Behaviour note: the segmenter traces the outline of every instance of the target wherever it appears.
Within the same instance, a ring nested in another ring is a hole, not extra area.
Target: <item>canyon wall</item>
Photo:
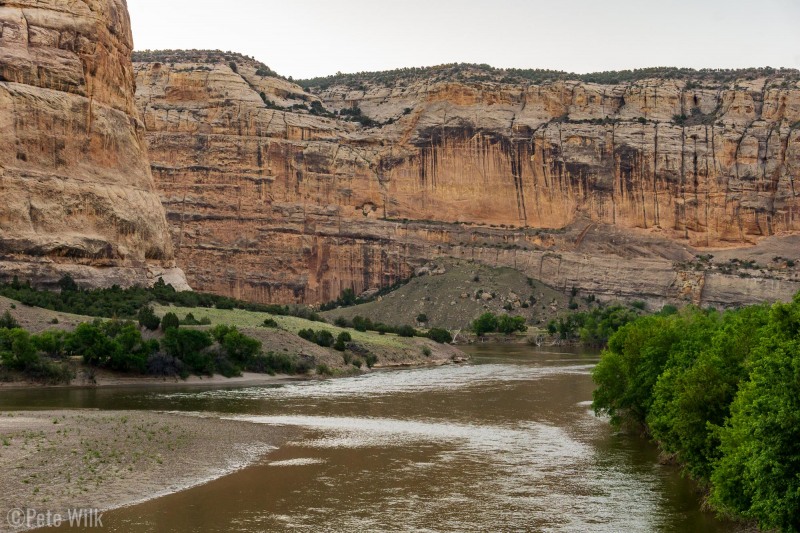
[[[733,248],[743,257],[757,249],[796,260],[797,249],[787,242],[800,228],[800,201],[794,178],[800,177],[800,90],[796,72],[764,74],[720,81],[708,73],[690,79],[650,78],[608,85],[564,80],[535,83],[489,75],[461,76],[425,74],[385,81],[374,75],[304,91],[255,61],[233,54],[180,51],[137,55],[137,99],[145,125],[155,177],[166,208],[178,257],[195,288],[257,301],[318,303],[335,298],[345,288],[361,290],[392,284],[432,258],[449,256],[514,267],[557,287],[574,287],[601,296],[728,305],[789,297],[800,288],[792,260],[745,273],[697,261],[699,255]]]
[[[131,60],[132,38],[125,0],[9,0],[0,2],[0,199],[0,278],[6,280],[15,275],[47,286],[68,272],[83,286],[150,284],[160,275],[178,288],[188,288],[182,272],[176,266],[164,209],[155,190],[146,150],[144,132],[134,101],[135,86]]]

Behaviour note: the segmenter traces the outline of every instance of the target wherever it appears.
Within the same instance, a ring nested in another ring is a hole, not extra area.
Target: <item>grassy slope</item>
[[[316,330],[326,329],[336,336],[343,331],[347,331],[351,334],[353,341],[378,356],[376,367],[439,362],[464,355],[452,346],[441,345],[424,338],[402,338],[395,335],[381,335],[371,332],[360,332],[350,329],[346,330],[332,325],[288,316],[275,316],[265,313],[260,313],[241,310],[224,310],[204,308],[191,308],[168,306],[155,306],[156,314],[161,316],[170,311],[176,313],[181,319],[190,312],[199,320],[207,316],[213,325],[220,324],[235,325],[244,333],[261,341],[265,351],[282,352],[315,356],[318,363],[323,363],[333,368],[345,369],[342,354],[330,348],[324,348],[300,338],[296,335],[299,330],[308,328]],[[260,327],[266,318],[273,318],[279,325],[279,329]],[[431,351],[431,357],[423,356],[422,349],[427,346]]]
[[[343,370],[353,370],[352,366],[345,365],[342,354],[330,348],[321,347],[297,336],[298,331],[305,328],[330,330],[335,336],[344,330],[335,326],[294,317],[278,316],[240,310],[224,310],[205,308],[187,308],[156,306],[156,312],[161,316],[170,310],[182,318],[191,311],[197,319],[208,317],[213,324],[224,324],[235,325],[244,333],[261,341],[264,351],[269,351],[313,356],[317,363],[323,363],[334,369]],[[376,333],[348,330],[356,343],[378,356],[376,367],[439,363],[464,356],[462,352],[451,346],[444,346],[422,338],[407,339],[391,335],[380,335]],[[23,328],[35,333],[53,329],[72,330],[80,323],[94,321],[95,317],[63,313],[26,305],[4,297],[0,297],[0,314],[8,310]],[[278,329],[259,327],[266,318],[274,318],[279,325]],[[429,347],[432,356],[423,355],[423,347]],[[97,370],[99,373],[113,375],[117,373]],[[146,337],[154,336],[147,332]]]
[[[465,261],[448,261],[437,264],[445,269],[445,273],[415,277],[408,284],[375,301],[347,308],[336,309],[321,314],[331,321],[341,316],[351,319],[357,315],[370,318],[374,321],[395,325],[409,324],[415,325],[418,314],[427,314],[430,327],[444,327],[450,329],[466,328],[480,314],[489,311],[499,314],[505,313],[504,304],[517,300],[530,303],[531,295],[537,300],[527,308],[517,307],[508,314],[525,316],[529,324],[544,327],[552,319],[566,312],[570,300],[569,295],[553,289],[535,280],[530,280],[523,274],[511,268],[492,268]],[[489,301],[483,299],[477,294],[481,291],[494,295]],[[586,307],[585,300],[574,298],[583,311]]]
[[[39,333],[43,331],[56,329],[61,330],[72,330],[80,323],[94,321],[93,317],[53,311],[36,307],[27,306],[17,301],[0,296],[0,315],[7,311],[17,320],[22,328],[34,333]]]

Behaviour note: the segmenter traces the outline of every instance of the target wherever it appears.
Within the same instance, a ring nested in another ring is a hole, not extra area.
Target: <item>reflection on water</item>
[[[107,391],[98,396],[56,392],[48,404],[21,393],[7,397],[18,406],[101,406],[107,408],[142,408],[201,413],[266,425],[298,427],[303,437],[267,455],[259,464],[199,487],[105,515],[104,521],[111,531],[476,531],[499,530],[532,531],[734,531],[731,527],[698,510],[698,497],[674,469],[659,465],[654,447],[634,436],[617,433],[590,412],[592,384],[589,372],[597,357],[591,354],[549,352],[525,347],[474,347],[471,365],[376,373],[354,378],[227,390]]]

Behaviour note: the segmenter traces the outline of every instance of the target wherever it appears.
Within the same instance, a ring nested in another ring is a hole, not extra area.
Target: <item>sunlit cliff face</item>
[[[134,82],[131,58],[132,41],[126,5],[123,0],[84,0],[79,2],[12,0],[0,7],[0,157],[0,268],[3,278],[17,276],[48,284],[68,272],[81,284],[99,286],[115,284],[151,283],[157,275],[163,275],[178,286],[185,286],[185,279],[175,266],[164,210],[154,189],[143,131],[134,102]]]
[[[665,79],[613,85],[558,81],[541,85],[418,79],[388,86],[369,82],[308,92],[284,80],[264,75],[263,66],[242,56],[212,57],[185,52],[167,59],[154,54],[136,63],[137,99],[145,124],[154,173],[167,211],[179,259],[196,288],[261,301],[316,303],[336,298],[343,289],[367,290],[408,276],[416,265],[435,257],[450,256],[515,267],[556,286],[576,286],[613,296],[640,294],[657,298],[728,303],[781,295],[787,286],[705,276],[674,265],[693,256],[692,247],[708,248],[750,246],[769,236],[796,233],[799,225],[794,179],[800,168],[800,92],[795,83],[776,77],[722,83]],[[376,123],[369,128],[347,119],[354,107]],[[318,117],[301,108],[321,105],[324,112]]]

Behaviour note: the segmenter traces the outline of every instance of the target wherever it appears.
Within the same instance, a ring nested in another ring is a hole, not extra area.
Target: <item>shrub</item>
[[[482,315],[472,323],[472,329],[475,334],[479,336],[482,336],[488,333],[496,331],[498,326],[498,320],[495,314],[488,312]]]
[[[155,313],[152,307],[146,306],[141,308],[137,316],[139,325],[149,330],[153,331],[158,329],[160,325],[161,320]]]
[[[359,316],[355,316],[352,321],[352,325],[354,329],[358,331],[365,332],[369,329],[372,329],[372,323],[370,319]]]
[[[49,357],[55,359],[63,358],[66,352],[66,333],[62,331],[46,331],[32,338],[37,349]]]
[[[334,338],[332,333],[326,329],[315,331],[311,329],[302,329],[297,333],[300,337],[310,342],[313,342],[323,347],[331,347],[334,343]]]
[[[331,347],[334,343],[334,339],[333,335],[330,331],[326,330],[318,330],[315,334],[314,338],[314,342],[319,345],[323,347]]]
[[[404,325],[397,328],[397,334],[401,337],[413,337],[417,335],[416,330],[412,326],[408,325]]]
[[[214,361],[214,365],[218,373],[227,378],[241,376],[241,369],[236,365],[227,357],[223,355],[217,355]]]
[[[3,365],[10,369],[23,371],[33,366],[38,363],[39,359],[36,347],[29,333],[21,329],[18,328],[14,329],[4,329],[0,330],[0,360],[2,360]]]
[[[677,307],[673,305],[668,304],[663,306],[659,314],[665,316],[673,315],[678,313],[678,309]]]
[[[377,356],[371,353],[366,353],[364,356],[364,361],[365,361],[368,368],[372,368],[377,362],[378,358]]]
[[[183,320],[181,321],[181,325],[194,326],[200,325],[200,323],[195,317],[192,313],[187,313],[187,314]]]
[[[146,373],[158,376],[179,376],[185,379],[189,374],[182,361],[174,357],[164,353],[153,353],[148,358],[146,364]]]
[[[178,317],[175,313],[167,312],[161,320],[161,327],[162,331],[166,332],[170,329],[178,329],[180,325],[180,321]]]
[[[192,372],[199,374],[213,374],[214,362],[207,350],[213,343],[212,337],[207,332],[198,330],[168,328],[162,342],[162,346],[166,354],[181,360]]]
[[[236,328],[233,328],[225,334],[220,344],[227,357],[236,364],[245,364],[260,353],[262,345],[260,341],[249,337],[240,333]]]
[[[416,321],[419,323],[420,323],[424,324],[428,322],[428,318],[426,314],[422,313],[421,313],[416,317]]]
[[[263,327],[272,328],[278,328],[279,326],[276,320],[272,318],[268,318],[266,319],[265,319],[262,325]]]
[[[422,354],[426,357],[430,357],[432,354],[432,353],[431,349],[427,346],[423,346],[422,350]]]
[[[339,351],[344,351],[348,342],[352,341],[352,336],[347,332],[341,332],[337,337],[336,341],[333,348]],[[349,361],[344,361],[347,363]]]
[[[318,364],[316,368],[316,370],[317,374],[322,375],[330,376],[333,375],[333,372],[329,366],[325,364]]]
[[[506,334],[511,334],[518,331],[523,332],[527,331],[524,317],[518,316],[502,315],[497,320],[497,331]]]
[[[18,321],[12,316],[7,309],[0,318],[0,329],[15,329],[20,327]]]
[[[75,292],[79,290],[77,285],[73,278],[69,274],[65,274],[58,282],[58,286],[59,286],[62,292]]]
[[[427,332],[427,337],[433,340],[438,343],[444,344],[451,343],[453,339],[449,331],[445,329],[441,328],[432,328]]]

